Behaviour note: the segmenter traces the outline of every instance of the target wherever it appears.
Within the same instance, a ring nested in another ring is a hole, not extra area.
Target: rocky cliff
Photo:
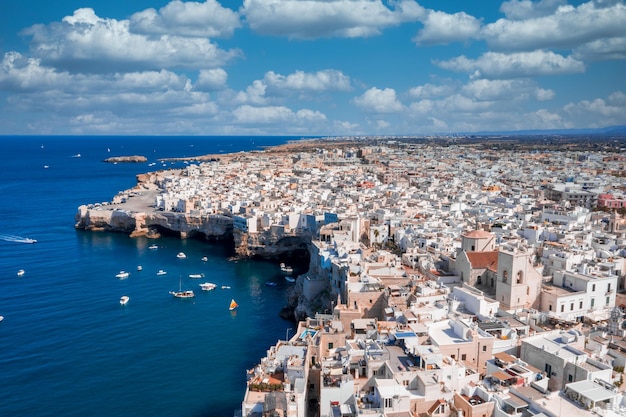
[[[75,228],[96,231],[106,231],[127,233],[133,236],[150,235],[151,231],[162,229],[171,232],[176,232],[183,238],[191,237],[197,234],[202,234],[210,238],[223,238],[230,237],[232,230],[232,218],[222,215],[192,215],[185,213],[161,212],[135,212],[123,209],[96,207],[81,205],[77,211]]]

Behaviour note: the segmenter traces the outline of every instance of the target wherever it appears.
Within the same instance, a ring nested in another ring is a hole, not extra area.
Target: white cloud
[[[480,20],[463,12],[459,12],[454,14],[449,14],[438,11],[429,11],[425,19],[423,20],[424,28],[419,31],[413,41],[420,45],[446,44],[456,41],[467,41],[478,36],[480,32]]]
[[[561,6],[567,4],[566,0],[542,0],[538,1],[522,0],[511,0],[503,3],[500,8],[500,11],[504,13],[507,18],[513,20],[523,20],[541,17],[552,14]]]
[[[440,97],[454,93],[455,88],[451,85],[436,85],[427,83],[421,86],[412,87],[409,91],[409,95],[414,98],[425,98]]]
[[[599,61],[606,60],[622,60],[626,59],[626,37],[618,37],[614,38],[601,39],[584,44],[574,49],[573,56],[578,59],[593,60]]]
[[[236,101],[239,103],[265,104],[267,100],[265,96],[267,86],[263,82],[259,80],[255,80],[252,85],[248,86],[245,92],[242,91],[237,93],[236,97]]]
[[[309,91],[313,92],[332,91],[349,91],[351,87],[350,84],[350,78],[340,71],[327,69],[311,73],[306,73],[302,71],[297,71],[286,76],[270,71],[265,74],[264,81],[268,87],[280,91]]]
[[[482,34],[490,47],[501,50],[531,50],[549,48],[573,48],[578,45],[595,41],[599,39],[624,36],[624,27],[626,20],[626,6],[622,3],[611,4],[606,7],[596,7],[596,2],[588,2],[575,7],[569,5],[559,7],[552,15],[526,19],[521,21],[502,19],[487,25],[482,30]]]
[[[274,106],[256,107],[248,105],[243,105],[233,110],[233,115],[238,123],[251,124],[257,123],[264,124],[289,123],[300,123],[308,121],[322,121],[326,119],[325,115],[319,112],[305,109],[294,112],[286,106]]]
[[[291,38],[312,39],[322,37],[345,37],[350,38],[371,36],[380,34],[382,29],[406,22],[415,21],[424,15],[425,10],[414,1],[410,0],[402,0],[386,3],[380,0],[245,0],[240,12],[244,15],[247,23],[253,30],[263,34],[286,36]]]
[[[475,60],[462,56],[454,58],[448,61],[435,61],[434,63],[440,67],[450,70],[468,72],[475,78],[483,77],[492,78],[508,78],[567,74],[584,72],[585,68],[583,63],[571,57],[565,57],[550,51],[537,50],[537,51],[506,54],[494,52],[487,52]]]
[[[224,69],[220,68],[214,68],[216,69],[200,70],[198,75],[198,79],[194,87],[200,90],[207,91],[211,91],[220,90],[226,87],[228,75]]]
[[[241,25],[238,13],[230,9],[222,7],[216,0],[208,0],[203,3],[190,1],[186,2],[174,0],[157,11],[152,8],[133,14],[130,19],[130,31],[136,33],[156,35],[164,34],[188,37],[230,37]]]
[[[353,101],[356,105],[367,112],[380,113],[394,113],[403,111],[403,106],[397,99],[395,90],[390,88],[386,88],[383,90],[373,87],[360,96],[354,98]]]
[[[471,81],[462,88],[462,91],[465,96],[482,101],[522,101],[527,100],[531,97],[541,101],[550,100],[554,95],[554,91],[542,89],[537,87],[535,82],[529,79],[497,80],[479,79]]]
[[[173,68],[209,68],[219,66],[242,54],[237,50],[225,51],[203,38],[187,38],[165,35],[154,38],[148,36],[135,34],[129,31],[129,21],[101,18],[96,15],[91,8],[77,9],[72,16],[65,17],[62,22],[48,25],[35,25],[23,32],[32,36],[31,49],[33,55],[47,65],[65,69],[71,72],[109,72],[129,70]]]

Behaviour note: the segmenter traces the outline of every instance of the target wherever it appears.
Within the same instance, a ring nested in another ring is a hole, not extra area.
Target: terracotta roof
[[[473,269],[488,269],[494,272],[497,272],[498,258],[498,251],[489,251],[487,252],[466,252],[469,261]]]
[[[491,233],[483,230],[475,230],[462,234],[463,237],[471,238],[475,239],[488,238],[495,236]]]
[[[445,404],[446,402],[446,401],[442,399],[439,399],[435,401],[435,402],[428,411],[428,414],[431,415],[434,413],[441,404]]]

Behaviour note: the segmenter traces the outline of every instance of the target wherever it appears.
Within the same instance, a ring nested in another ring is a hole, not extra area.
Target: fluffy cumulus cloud
[[[200,70],[198,75],[198,79],[194,87],[200,90],[207,91],[211,91],[220,90],[226,87],[228,75],[224,69],[220,68],[213,69],[208,69]]]
[[[483,101],[524,101],[533,98],[539,101],[544,101],[549,100],[554,97],[554,91],[539,88],[533,80],[526,79],[493,80],[483,79],[469,81],[462,89],[463,94],[476,100]]]
[[[353,101],[356,106],[367,112],[383,114],[386,113],[396,113],[404,110],[402,103],[397,99],[395,90],[390,88],[386,88],[382,90],[375,87],[368,90],[360,96],[354,98]]]
[[[129,21],[101,18],[90,8],[77,9],[72,16],[65,17],[62,21],[48,25],[35,25],[23,32],[31,37],[31,54],[47,65],[65,69],[74,72],[106,72],[130,70],[173,68],[207,68],[220,66],[242,54],[237,50],[226,51],[222,50],[205,38],[197,38],[170,36],[151,37],[141,34],[132,33],[129,29]]]
[[[322,37],[342,37],[351,38],[378,35],[385,28],[398,25],[405,22],[415,21],[424,16],[425,10],[414,1],[410,0],[402,0],[387,3],[380,0],[245,0],[240,12],[244,15],[247,23],[253,30],[263,34],[286,36],[291,38],[312,39]]]
[[[272,106],[258,107],[247,105],[241,105],[233,111],[233,116],[238,123],[251,124],[273,124],[296,123],[315,121],[321,121],[326,119],[325,115],[319,112],[305,109],[294,112],[290,108],[283,106]]]
[[[564,108],[564,113],[572,120],[576,120],[579,125],[594,127],[602,127],[623,124],[624,120],[623,115],[626,114],[626,96],[622,91],[618,91],[611,94],[606,98],[598,98],[590,100],[582,100],[578,102],[567,104]]]
[[[265,74],[264,81],[267,86],[275,90],[284,91],[308,91],[312,92],[335,91],[350,91],[350,78],[340,71],[327,69],[311,73],[307,73],[300,70],[286,76],[270,71]]]
[[[549,48],[573,48],[579,45],[603,39],[616,37],[621,38],[625,36],[624,27],[626,20],[626,6],[620,2],[612,2],[604,7],[600,2],[588,2],[575,7],[568,5],[558,7],[554,13],[548,15],[520,20],[501,19],[482,28],[482,35],[492,49],[503,50],[531,50]]]
[[[437,85],[428,83],[423,85],[411,88],[408,92],[410,97],[415,98],[425,98],[440,97],[448,95],[453,93],[456,88],[452,85],[447,84]]]
[[[156,35],[170,35],[190,37],[230,37],[236,29],[241,27],[240,17],[237,12],[223,7],[215,0],[208,0],[203,3],[189,1],[185,2],[175,0],[158,10],[150,8],[131,15],[129,27],[132,32],[136,33]]]
[[[513,53],[509,54],[494,52],[488,52],[475,59],[470,59],[464,56],[457,57],[447,61],[435,61],[434,63],[442,68],[454,71],[470,72],[474,78],[484,77],[489,78],[508,78],[579,73],[585,70],[584,63],[571,57],[565,57],[551,51],[537,50],[538,51]]]
[[[445,44],[456,41],[467,41],[478,36],[480,32],[481,23],[478,19],[463,12],[452,14],[436,11],[429,11],[426,18],[422,20],[424,26],[413,40],[419,45]]]
[[[553,14],[559,7],[564,5],[568,2],[565,0],[542,0],[538,1],[524,0],[511,0],[503,3],[500,8],[500,11],[504,13],[507,19],[516,20],[523,20],[537,18]]]

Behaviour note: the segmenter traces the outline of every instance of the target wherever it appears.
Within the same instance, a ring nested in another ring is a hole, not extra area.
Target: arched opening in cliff
[[[310,257],[309,246],[310,242],[308,239],[301,237],[284,237],[276,242],[276,247],[279,248],[275,257],[275,259],[292,267],[297,274],[302,274],[307,272],[309,267]]]

